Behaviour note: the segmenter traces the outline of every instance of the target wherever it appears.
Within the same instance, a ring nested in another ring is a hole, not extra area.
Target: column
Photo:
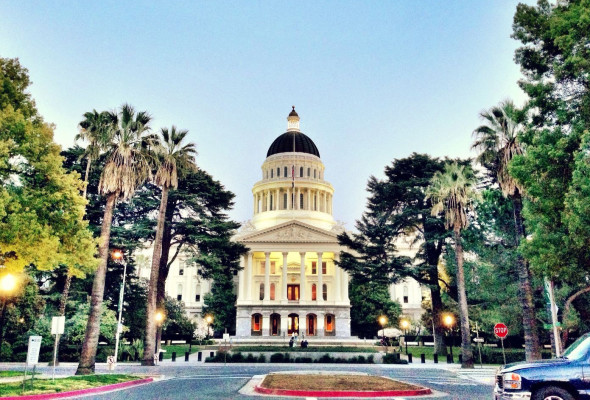
[[[317,265],[318,263],[318,280],[317,293],[316,291],[317,297],[317,302],[322,304],[323,300],[323,280],[322,261],[322,257],[323,253],[321,252],[317,252],[318,258]]]
[[[241,258],[240,256],[240,267],[242,268],[238,273],[238,302],[242,302],[244,295],[244,286],[245,276],[244,276],[246,260],[246,256],[242,256]]]
[[[269,336],[270,330],[270,320],[268,312],[263,312],[262,315],[262,336]]]
[[[342,292],[341,285],[342,281],[341,274],[342,276],[342,271],[339,266],[338,268],[335,264],[334,269],[334,277],[335,287],[334,298],[335,302],[341,302],[342,300]]]
[[[266,211],[270,211],[270,191],[266,190],[268,191],[265,191],[266,199]]]
[[[287,336],[288,328],[288,312],[286,313],[284,312],[280,314],[280,334],[282,337],[284,333],[285,337]]]
[[[349,286],[348,285],[349,283],[348,274],[346,271],[342,271],[342,275],[343,279],[342,278],[343,292],[343,301],[347,302],[348,304],[349,300],[349,296],[348,291]]]
[[[291,209],[291,191],[288,187],[287,190],[287,200],[286,209],[289,210]]]
[[[299,201],[300,195],[300,188],[297,188],[296,192],[295,201],[295,209],[298,210],[300,209],[300,205]]]
[[[305,264],[305,257],[306,253],[304,252],[300,252],[301,261],[300,262],[300,304],[304,304],[306,299],[305,294],[306,285]]]
[[[307,315],[305,310],[300,310],[298,314],[299,316],[299,337],[301,338],[304,333],[307,337]]]
[[[324,202],[324,212],[328,213],[327,202],[327,192],[324,192],[323,200]]]
[[[248,252],[247,255],[246,273],[245,292],[245,300],[250,301],[252,301],[252,295],[251,290],[252,286],[253,256],[253,252]]]
[[[311,203],[311,190],[308,189],[307,192],[307,210],[312,210]]]
[[[270,252],[265,252],[265,271],[264,292],[264,301],[265,303],[269,301],[270,297]]]
[[[254,205],[253,210],[253,214],[256,214],[257,213],[256,204],[257,203],[256,200],[256,194],[254,194],[253,197],[253,201]]]
[[[288,302],[287,295],[287,282],[288,276],[287,272],[288,265],[287,267],[288,252],[284,252],[282,253],[283,257],[283,261],[282,280],[282,294],[281,298],[282,302],[286,303]]]
[[[324,325],[325,319],[325,313],[323,312],[318,312],[317,317],[317,326],[316,328],[317,332],[317,336],[325,336],[325,329]]]
[[[276,189],[275,194],[275,210],[280,210],[280,190],[278,189]]]

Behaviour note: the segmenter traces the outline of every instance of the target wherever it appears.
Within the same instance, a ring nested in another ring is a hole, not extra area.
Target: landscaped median
[[[427,388],[394,380],[389,378],[359,373],[329,372],[310,371],[297,373],[289,372],[281,372],[268,374],[261,383],[255,386],[254,391],[261,394],[284,396],[315,397],[383,397],[406,396],[422,396],[432,394],[431,390]]]
[[[68,397],[72,397],[115,390],[151,382],[155,379],[151,377],[141,377],[132,375],[112,374],[105,374],[103,375],[97,375],[75,376],[64,378],[57,378],[53,380],[49,377],[45,376],[26,381],[24,393],[22,382],[3,383],[0,387],[0,400],[17,399],[22,400],[31,399],[29,400],[54,399]]]

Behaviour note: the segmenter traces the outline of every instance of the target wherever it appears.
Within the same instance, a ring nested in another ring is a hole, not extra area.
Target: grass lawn
[[[5,371],[0,371],[0,378],[13,377],[19,376],[23,376],[25,372],[21,371],[15,371],[7,370]],[[32,375],[32,371],[27,371],[27,377],[31,375]],[[35,372],[35,375],[41,374],[39,372]]]
[[[268,374],[260,386],[271,389],[300,390],[358,390],[362,391],[377,390],[415,390],[420,387],[382,377],[363,375],[344,374],[342,375],[312,374],[308,375],[302,374]]]
[[[112,374],[105,375],[76,376],[65,378],[59,378],[54,381],[50,379],[35,379],[34,382],[28,381],[26,382],[24,395],[36,394],[51,393],[83,389],[123,382],[140,379],[139,377],[130,375]],[[0,396],[18,396],[23,394],[22,389],[22,382],[16,383],[8,383],[0,385]]]
[[[380,349],[376,347],[364,347],[342,346],[311,346],[307,348],[302,348],[299,346],[293,347],[285,346],[235,346],[232,348],[232,352],[282,352],[280,353],[289,352],[321,352],[325,353],[338,352],[345,352],[352,353],[350,352],[363,353],[377,353]]]
[[[189,351],[189,344],[177,344],[173,345],[162,345],[162,350],[167,350],[164,354],[164,359],[171,359],[172,355],[172,352],[176,352],[177,360],[181,359],[184,360],[185,352]],[[194,344],[192,346],[191,353],[199,352],[199,347]]]

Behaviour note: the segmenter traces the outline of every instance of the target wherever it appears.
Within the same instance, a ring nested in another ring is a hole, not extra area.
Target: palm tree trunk
[[[169,262],[168,264],[171,244],[171,222],[174,206],[169,204],[167,207],[163,238],[162,241],[162,249],[160,263],[157,286],[157,298],[156,302],[158,308],[163,309],[165,306],[165,285],[169,270]],[[158,326],[156,336],[156,344],[161,343],[162,337],[162,326]]]
[[[466,295],[465,280],[463,265],[463,250],[461,236],[461,231],[457,222],[454,228],[455,249],[457,265],[457,280],[460,318],[461,338],[462,368],[474,368],[473,352],[472,351],[468,313],[467,299]]]
[[[91,163],[91,159],[89,158],[87,158],[87,163],[85,172],[84,183],[83,198],[86,199],[87,197],[87,188],[89,180],[89,175]]]
[[[101,309],[104,293],[106,272],[109,253],[109,245],[112,219],[117,197],[117,193],[112,193],[108,195],[103,217],[99,247],[99,256],[100,262],[94,278],[92,290],[90,311],[80,357],[80,361],[75,375],[85,375],[94,373],[95,367],[95,359],[97,350],[100,328]]]
[[[433,327],[433,333],[435,346],[434,350],[437,355],[442,356],[446,356],[447,352],[447,349],[443,341],[444,333],[444,327],[442,323],[442,313],[443,305],[441,297],[440,287],[438,286],[438,282],[436,282],[436,286],[432,285],[430,288],[431,294],[432,309]]]
[[[536,319],[531,281],[531,275],[528,263],[519,253],[517,256],[517,265],[519,285],[519,294],[522,310],[523,326],[525,345],[525,356],[527,361],[540,360],[541,356]],[[525,235],[522,213],[522,198],[518,192],[512,197],[514,213],[514,217],[517,239],[519,242]]]
[[[65,311],[67,303],[67,300],[69,296],[69,292],[72,280],[72,275],[68,273],[66,276],[66,278],[60,301],[58,313],[61,316],[65,316]],[[58,342],[56,348],[55,366],[59,366],[59,341],[61,338],[61,336],[58,336]],[[53,367],[53,358],[48,365]]]
[[[154,355],[156,351],[156,323],[155,319],[157,295],[157,288],[159,273],[160,262],[162,253],[162,244],[166,214],[168,194],[169,188],[163,185],[157,227],[156,236],[154,242],[154,247],[152,259],[152,264],[150,278],[148,289],[146,317],[146,334],[144,356],[142,361],[142,365],[149,366],[154,366]]]

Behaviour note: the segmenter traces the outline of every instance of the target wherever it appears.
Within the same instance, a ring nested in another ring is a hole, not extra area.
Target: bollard
[[[421,363],[423,363],[424,365],[425,361],[425,354],[423,353],[420,355],[421,359]]]
[[[215,352],[213,351],[210,352],[210,356],[212,359],[215,355]]]
[[[198,359],[197,359],[200,363],[202,360],[202,353],[200,350],[198,353]]]
[[[164,358],[164,354],[163,352],[159,352],[158,360],[161,362],[161,360],[162,362]]]
[[[190,353],[188,351],[186,352],[185,353],[185,362],[188,362],[189,361],[189,357]]]
[[[461,365],[462,363],[462,354],[459,354],[458,359],[458,361]]]
[[[433,356],[434,360],[435,365],[437,362],[438,364],[438,354],[435,353]]]
[[[176,360],[176,352],[172,352],[172,360],[170,361],[175,362]]]
[[[413,361],[413,355],[410,353],[408,353],[408,363],[412,363]]]
[[[396,355],[394,357],[397,363],[398,362],[400,361],[400,353],[393,353]]]
[[[447,363],[449,364],[453,363],[453,359],[451,355],[449,354],[447,354]]]

